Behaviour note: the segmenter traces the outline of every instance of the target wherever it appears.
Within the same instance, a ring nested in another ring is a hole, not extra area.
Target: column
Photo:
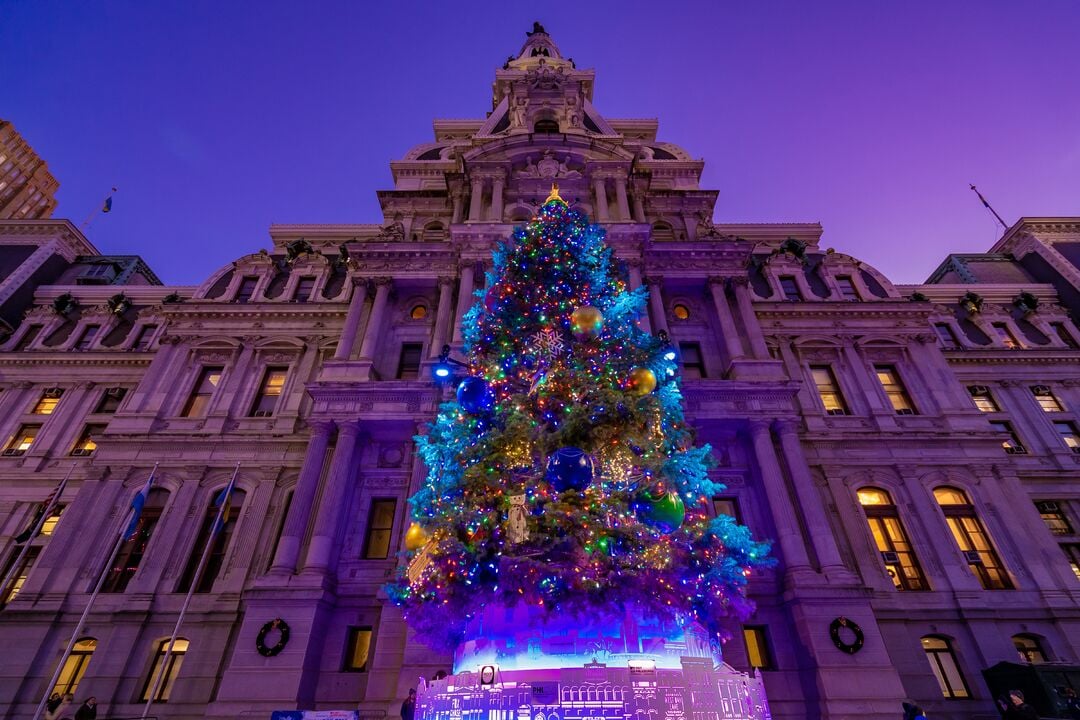
[[[776,529],[784,562],[788,569],[810,569],[809,559],[806,552],[794,508],[783,479],[773,444],[768,422],[756,420],[749,423],[750,436],[760,471],[763,487],[767,496]]]
[[[848,343],[844,344],[843,353],[860,388],[862,395],[869,406],[872,414],[883,414],[891,416],[896,414],[891,407],[887,406],[880,384],[871,375],[866,361],[856,347]]]
[[[474,282],[474,274],[475,262],[467,261],[462,264],[460,271],[460,285],[457,303],[453,336],[453,343],[459,345],[462,341],[462,320],[464,315],[473,302]]]
[[[472,190],[470,199],[469,220],[474,221],[478,221],[482,219],[481,214],[483,190],[484,180],[482,176],[474,176],[471,180],[471,186]]]
[[[288,513],[270,572],[291,574],[295,572],[300,549],[306,530],[322,472],[324,459],[334,425],[332,421],[314,421],[312,425],[312,430],[300,475],[294,490]]]
[[[634,220],[638,223],[647,223],[644,206],[644,199],[643,194],[639,191],[632,194]]]
[[[606,192],[606,183],[605,178],[594,174],[592,179],[596,205],[596,211],[595,215],[599,222],[609,222],[608,203]]]
[[[505,175],[501,172],[492,177],[492,204],[490,216],[493,221],[498,223],[502,222],[503,212],[503,196],[505,181]]]
[[[714,303],[723,337],[722,339],[728,355],[729,362],[743,357],[743,349],[725,292],[725,283],[722,277],[711,277],[708,281],[710,290]]]
[[[453,278],[447,277],[438,278],[439,294],[436,319],[434,329],[432,343],[429,355],[433,358],[439,355],[446,340],[451,308],[451,295],[453,283]]]
[[[617,200],[617,204],[619,209],[619,219],[623,221],[627,221],[631,220],[627,195],[626,184],[628,180],[624,177],[615,177],[615,187]]]
[[[360,359],[369,360],[373,359],[377,345],[389,294],[392,282],[391,278],[381,277],[375,279],[376,291],[371,313],[365,330],[360,352]]]
[[[645,281],[648,287],[649,295],[649,304],[652,314],[652,320],[655,332],[663,331],[667,333],[669,329],[666,320],[664,305],[661,292],[661,281],[656,278],[647,278]]]
[[[815,488],[814,479],[810,472],[800,441],[795,423],[791,421],[777,421],[774,425],[778,436],[782,453],[790,474],[797,501],[823,571],[834,570],[845,570],[820,494]]]
[[[756,359],[768,359],[769,355],[763,334],[753,309],[752,303],[747,285],[749,281],[745,278],[732,278],[731,281],[734,286],[736,302],[747,336],[752,356]]]
[[[631,289],[636,289],[642,286],[641,264],[640,260],[635,259],[628,262]],[[638,320],[639,327],[646,332],[652,332],[648,314],[648,307]]]
[[[452,206],[452,224],[458,224],[462,222],[463,206],[463,194],[460,189],[456,189],[451,192]]]
[[[333,550],[337,539],[341,519],[344,514],[344,508],[348,503],[348,492],[352,485],[353,471],[353,460],[360,433],[359,423],[354,421],[339,424],[338,436],[324,490],[315,519],[314,529],[304,566],[304,572],[328,570],[334,566]]]
[[[358,332],[361,316],[367,293],[367,280],[362,278],[353,278],[354,287],[345,321],[334,356],[334,360],[348,360],[351,356]]]

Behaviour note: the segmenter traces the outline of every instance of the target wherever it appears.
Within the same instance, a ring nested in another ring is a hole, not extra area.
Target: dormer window
[[[244,276],[241,281],[234,300],[239,303],[247,303],[254,294],[258,281],[258,277],[254,276]]]
[[[296,302],[301,303],[305,303],[309,302],[315,285],[316,277],[304,276],[298,280],[294,297]]]

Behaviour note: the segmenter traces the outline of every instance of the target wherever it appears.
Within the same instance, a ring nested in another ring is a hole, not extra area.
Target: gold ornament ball
[[[628,384],[630,391],[636,395],[643,396],[652,392],[657,387],[657,378],[653,371],[647,368],[641,367],[637,367],[630,372]]]
[[[575,309],[571,315],[571,330],[575,337],[581,340],[590,339],[599,334],[603,326],[604,318],[602,313],[598,308],[591,306],[584,306]]]
[[[413,551],[418,549],[427,543],[430,539],[430,534],[420,525],[416,523],[412,523],[408,528],[405,537],[405,546],[408,551]]]

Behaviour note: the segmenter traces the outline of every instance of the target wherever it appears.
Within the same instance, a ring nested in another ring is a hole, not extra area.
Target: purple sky
[[[567,56],[598,71],[594,105],[607,117],[658,117],[662,138],[707,161],[703,186],[721,191],[715,218],[721,222],[822,221],[823,245],[859,256],[898,282],[921,282],[948,252],[985,252],[1001,232],[967,187],[974,181],[1010,224],[1021,215],[1080,215],[1080,4],[1074,1],[885,3],[725,2],[514,3],[220,2],[83,3],[7,0],[0,11],[1,111],[45,159],[61,183],[57,215],[81,224],[113,185],[119,186],[113,213],[95,220],[87,234],[103,253],[141,253],[167,283],[193,284],[240,255],[269,246],[267,227],[274,222],[378,222],[376,190],[391,187],[388,162],[431,137],[431,119],[481,117],[489,110],[493,70],[520,47],[533,20],[540,19]]]

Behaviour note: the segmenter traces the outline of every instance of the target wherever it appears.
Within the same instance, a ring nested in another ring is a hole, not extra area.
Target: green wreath
[[[256,647],[259,654],[265,657],[272,657],[278,655],[284,648],[288,642],[290,634],[290,629],[288,624],[281,618],[277,618],[264,624],[261,628],[256,639]],[[268,634],[276,629],[280,634],[277,643],[272,646],[267,646],[265,641]]]
[[[853,621],[843,617],[839,617],[832,621],[829,628],[830,636],[835,646],[840,650],[848,654],[855,654],[864,646],[865,638],[863,631],[859,625]],[[849,643],[845,641],[841,638],[840,632],[843,627],[849,630],[854,634],[854,641]]]

